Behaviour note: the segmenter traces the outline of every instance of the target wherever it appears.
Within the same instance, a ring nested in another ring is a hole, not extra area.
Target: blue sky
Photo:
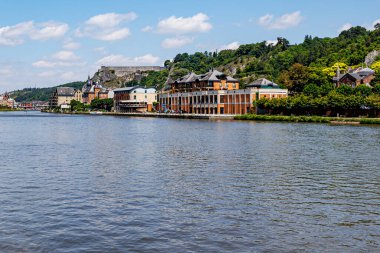
[[[58,1],[44,0],[13,0],[0,3],[0,92],[29,87],[46,87],[78,80],[85,80],[88,74],[92,76],[101,65],[162,65],[166,59],[172,59],[178,53],[184,52],[209,51],[226,48],[235,48],[242,44],[274,40],[279,36],[287,38],[292,44],[301,42],[306,34],[320,37],[337,36],[340,30],[359,25],[371,28],[376,20],[380,20],[380,0],[369,0],[364,4],[351,0],[340,1],[274,0],[237,0],[233,1],[215,0],[89,0],[62,0]]]

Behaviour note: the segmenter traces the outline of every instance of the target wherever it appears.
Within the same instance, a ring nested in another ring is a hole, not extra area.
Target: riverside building
[[[282,89],[276,84],[265,79],[260,79],[250,84],[244,89],[240,89],[239,81],[216,70],[212,70],[205,74],[198,75],[193,72],[174,81],[169,79],[163,91],[159,92],[159,110],[164,112],[169,111],[197,114],[243,114],[251,112],[255,109],[252,102],[261,98],[274,98],[287,97],[288,93],[287,89]]]
[[[154,110],[153,104],[158,101],[157,100],[156,88],[147,88],[137,86],[133,87],[120,88],[113,90],[114,96],[114,112],[145,112]]]
[[[82,102],[82,94],[81,90],[75,89],[71,87],[57,87],[54,92],[51,96],[49,100],[49,107],[54,108],[58,107],[63,108],[68,108],[69,103],[70,105],[71,100],[76,100]]]

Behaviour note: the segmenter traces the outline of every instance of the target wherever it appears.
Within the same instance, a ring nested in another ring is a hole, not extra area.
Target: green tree
[[[321,92],[320,87],[319,87],[315,84],[309,84],[305,86],[303,90],[303,93],[308,96],[314,97],[318,97],[319,96]]]
[[[352,95],[354,90],[350,87],[352,86],[350,86],[343,84],[339,86],[336,90],[337,93],[348,96],[348,95]]]
[[[296,63],[287,71],[282,72],[279,79],[281,83],[285,85],[290,91],[297,92],[302,92],[305,85],[308,83],[310,71],[309,71],[308,67],[306,67],[301,64]]]
[[[365,85],[366,84],[361,84],[354,88],[354,92],[356,95],[363,96],[365,97],[370,95],[371,93],[372,95],[372,88]]]

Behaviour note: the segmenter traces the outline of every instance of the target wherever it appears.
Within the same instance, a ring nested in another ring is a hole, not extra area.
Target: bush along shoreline
[[[345,124],[343,123],[371,124],[380,124],[380,118],[348,118],[334,117],[312,116],[298,116],[290,115],[292,116],[274,115],[267,115],[247,114],[239,115],[234,117],[235,120],[240,120],[263,121],[269,121],[284,122],[319,123],[340,123]]]

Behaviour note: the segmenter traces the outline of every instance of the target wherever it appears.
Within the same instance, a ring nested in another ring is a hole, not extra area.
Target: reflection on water
[[[33,112],[0,113],[0,252],[7,252],[149,251],[174,252],[227,252],[276,251],[286,252],[301,251],[340,252],[377,251],[380,246],[380,176],[379,167],[380,127],[334,126],[315,124],[229,122],[92,116],[66,116]]]

